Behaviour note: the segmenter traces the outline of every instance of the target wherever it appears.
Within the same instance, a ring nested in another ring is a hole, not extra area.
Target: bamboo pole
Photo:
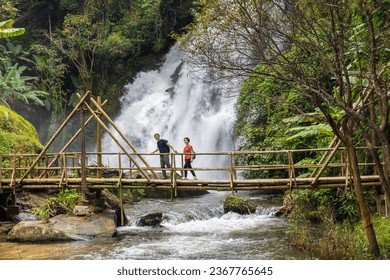
[[[230,158],[230,168],[229,172],[230,178],[230,185],[231,193],[234,194],[234,185],[233,181],[234,183],[233,170],[233,154],[231,153],[229,154]]]
[[[92,96],[90,99],[91,101],[96,107],[100,112],[108,121],[112,126],[118,133],[126,143],[141,160],[150,171],[151,169],[152,174],[157,178],[159,177],[150,166],[146,160],[139,154],[137,150],[127,138],[116,125],[113,121],[105,112],[101,107],[94,99]]]
[[[199,185],[178,185],[178,190],[206,190],[229,191],[231,190],[228,182],[227,184]],[[248,190],[289,190],[288,184],[272,185],[267,185],[261,184],[257,185],[235,185],[235,191]],[[122,189],[138,189],[169,190],[172,188],[170,184],[164,185],[152,186],[146,183],[139,183],[126,184],[122,181]],[[342,183],[330,183],[318,185],[314,187],[307,183],[305,184],[298,185],[292,189],[320,189],[339,188],[343,188],[344,184]],[[24,184],[22,189],[60,189],[58,182],[50,184],[42,185],[40,182],[36,184]],[[116,180],[116,184],[99,184],[91,186],[88,188],[97,190],[104,189],[117,189],[118,180]],[[366,188],[374,188],[382,185],[379,181],[377,182],[365,182],[361,185]],[[75,188],[80,187],[80,184],[71,184],[68,186]],[[8,186],[3,186],[3,189],[12,189],[12,187]]]
[[[254,184],[273,185],[282,184],[288,186],[290,182],[289,178],[274,179],[266,178],[260,179],[247,179],[235,180],[232,182],[236,185],[249,185]],[[178,186],[186,184],[189,185],[202,185],[223,184],[230,185],[230,179],[216,179],[214,180],[177,180]],[[122,184],[128,184],[137,183],[166,185],[170,186],[171,182],[163,179],[152,179],[150,183],[147,179],[126,178],[122,178]],[[29,178],[25,179],[25,184],[58,184],[60,177],[40,179],[34,178]],[[97,178],[87,177],[87,184],[117,184],[117,178]],[[345,177],[338,176],[336,177],[321,177],[317,184],[328,183],[339,183],[344,185]],[[379,182],[379,176],[373,175],[365,176],[362,176],[362,182]],[[297,185],[302,184],[310,184],[312,178],[296,178]],[[68,184],[80,184],[82,178],[68,178]],[[3,178],[3,183],[9,184],[12,180],[10,178],[6,179]]]
[[[288,152],[289,170],[290,184],[290,188],[292,188],[293,184],[293,180],[294,182],[294,186],[296,186],[297,182],[296,183],[296,178],[294,164],[293,159],[292,152],[290,149]]]
[[[332,150],[330,154],[323,164],[316,176],[313,180],[312,182],[313,186],[314,186],[319,178],[322,174],[323,172],[330,162],[334,155],[337,151],[341,144],[341,141],[338,141],[336,144],[336,145],[333,150]],[[311,173],[314,174],[314,173],[315,172]]]
[[[65,154],[60,155],[62,156],[62,169],[61,180],[59,184],[60,188],[61,187],[63,183],[63,179],[65,178],[66,174],[66,161]]]
[[[149,176],[143,169],[135,160],[131,154],[126,150],[120,142],[113,134],[110,130],[96,114],[91,107],[87,104],[85,104],[87,108],[90,112],[100,124],[101,126],[111,137],[123,151],[134,163],[140,171],[145,177],[148,181],[150,181],[150,177]]]
[[[16,193],[15,186],[17,185],[13,182],[15,181],[16,170],[15,159],[15,155],[13,155],[13,159],[12,162],[10,158],[10,162],[12,170],[11,177],[11,181],[10,186],[12,186],[13,190],[13,195],[17,194]]]
[[[120,208],[121,216],[121,226],[125,225],[124,224],[124,217],[123,200],[123,193],[122,180],[122,176],[123,172],[121,164],[121,154],[119,153],[118,152],[119,170],[120,170],[119,177],[118,185],[119,191]]]
[[[84,123],[85,125],[85,120],[86,102],[83,102],[83,104],[80,109],[80,113],[81,143],[81,168],[82,172],[81,191],[82,191],[81,195],[81,199],[82,203],[87,202],[87,198],[86,194],[88,190],[87,186],[86,177],[87,179],[86,168],[86,134]]]
[[[45,175],[47,179],[49,177],[48,170],[47,172],[48,164],[48,155],[45,155],[45,161],[44,159],[45,167],[46,167],[45,171],[44,171],[40,174],[38,178],[44,177],[42,176]],[[54,161],[53,162],[54,164]]]
[[[34,161],[33,163],[25,173],[19,181],[18,184],[22,184],[22,182],[26,177],[32,170],[46,152],[50,146],[52,144],[59,134],[77,111],[83,104],[84,102],[90,94],[89,90],[80,100],[79,102],[65,120],[48,142],[38,156]]]
[[[64,146],[61,150],[60,150],[58,155],[55,156],[53,160],[52,160],[48,166],[49,167],[51,167],[55,162],[58,158],[59,155],[60,154],[66,151],[66,150],[74,141],[80,134],[81,132],[81,127],[73,136]],[[84,126],[86,126],[95,118],[92,116],[90,116],[85,123]],[[108,101],[109,100],[105,100],[102,104],[101,106],[104,106]],[[42,175],[38,178],[41,178],[43,174],[40,174]]]
[[[173,181],[172,183],[174,184],[172,184],[174,192],[174,197],[177,197],[178,193],[177,195],[177,176],[176,171],[177,173],[176,168],[176,158],[174,154],[172,152],[171,155],[172,161],[173,170],[173,174],[171,170],[171,176]]]
[[[234,176],[234,180],[237,180],[237,176],[236,161],[236,157],[234,153],[232,153],[233,159],[233,166]]]
[[[97,156],[97,178],[102,177],[102,169],[101,171],[102,165],[102,131],[101,126],[99,122],[97,122],[96,125],[96,138]],[[97,102],[101,108],[102,105],[102,101],[100,96],[98,96],[97,98]],[[97,112],[97,114],[100,118],[100,112]]]

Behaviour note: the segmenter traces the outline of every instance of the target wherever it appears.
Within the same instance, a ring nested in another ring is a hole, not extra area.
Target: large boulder
[[[23,242],[45,242],[67,240],[71,240],[65,234],[59,231],[54,230],[51,225],[48,221],[23,221],[19,223],[8,233],[7,238],[8,241]]]
[[[160,226],[160,225],[163,220],[163,213],[161,212],[154,212],[156,213],[151,213],[141,217],[140,218],[137,222],[137,226],[149,226],[156,227]]]
[[[230,195],[225,199],[223,206],[225,214],[226,213],[231,212],[235,212],[241,214],[250,214],[255,212],[256,211],[256,207],[257,205],[247,197],[241,197]]]
[[[116,233],[116,224],[113,215],[106,213],[99,213],[86,216],[58,215],[46,221],[23,221],[17,224],[8,234],[7,239],[8,241],[29,242],[44,242],[70,240],[81,240],[90,239],[98,237],[113,237]]]

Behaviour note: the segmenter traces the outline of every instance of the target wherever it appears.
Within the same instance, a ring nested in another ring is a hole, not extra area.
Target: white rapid
[[[273,200],[274,196],[250,192],[251,199],[258,205],[255,213],[248,215],[240,215],[232,212],[224,213],[222,203],[230,193],[225,192],[211,191],[206,195],[186,197],[180,197],[171,201],[167,198],[144,198],[139,203],[132,205],[126,205],[125,211],[131,225],[117,228],[118,234],[114,237],[55,243],[17,243],[0,240],[0,260],[7,259],[17,260],[21,259],[58,260],[70,259],[75,260],[194,260],[198,259],[221,260],[227,260],[232,259],[241,260],[288,259],[310,259],[314,257],[304,251],[295,249],[290,244],[287,232],[291,229],[290,220],[276,217],[273,213],[281,204]],[[154,212],[161,212],[164,219],[160,227],[145,227],[137,226],[137,222],[142,216]],[[249,193],[241,192],[236,195],[247,197]]]
[[[189,137],[196,153],[227,151],[234,150],[234,146],[232,134],[232,128],[235,117],[235,98],[223,96],[223,91],[229,83],[203,83],[198,79],[194,77],[194,72],[184,60],[185,54],[175,45],[166,56],[165,60],[160,69],[147,72],[140,72],[133,82],[125,86],[125,94],[121,101],[121,111],[118,117],[113,121],[137,149],[141,153],[149,153],[156,149],[156,143],[153,137],[154,133],[160,133],[161,137],[167,140],[178,152],[182,152],[184,146],[183,137]],[[197,167],[206,166],[216,166],[226,164],[227,157],[198,156],[194,163]],[[104,138],[103,151],[120,152],[121,150],[109,136]],[[148,161],[156,164],[158,157],[146,157]],[[207,76],[211,74],[197,71],[197,75]],[[233,96],[238,95],[236,90],[228,92]],[[230,86],[236,89],[239,85],[232,82]]]

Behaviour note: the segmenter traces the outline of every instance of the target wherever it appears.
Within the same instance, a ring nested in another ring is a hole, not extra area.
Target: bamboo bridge
[[[347,157],[345,150],[336,139],[329,148],[273,151],[238,151],[203,153],[198,153],[192,169],[197,173],[199,180],[184,180],[184,155],[180,153],[170,153],[171,168],[165,169],[170,176],[166,179],[160,177],[162,169],[159,163],[159,154],[140,153],[116,126],[102,108],[106,102],[101,102],[100,98],[95,99],[87,93],[79,97],[80,101],[39,154],[0,154],[0,207],[6,207],[9,212],[19,211],[15,201],[16,194],[24,190],[45,189],[79,188],[82,194],[82,199],[87,201],[86,193],[103,189],[117,189],[121,200],[125,189],[139,189],[170,190],[172,198],[177,196],[180,190],[210,190],[225,191],[278,190],[336,188],[346,190],[352,186]],[[80,129],[58,153],[48,153],[49,148],[68,122],[78,111],[80,115]],[[360,162],[363,187],[381,188],[379,177],[374,172],[373,162]],[[96,152],[86,152],[86,127],[93,118],[96,122]],[[106,153],[101,150],[101,133],[103,129],[118,146],[119,153]],[[67,148],[79,136],[81,145],[80,152],[66,152]],[[367,148],[357,148],[363,158],[369,158]],[[211,166],[206,166],[204,162],[222,162]],[[95,108],[94,110],[87,102],[87,97]],[[85,117],[87,111],[91,116],[86,121]],[[103,118],[109,123],[111,129],[103,122]],[[112,129],[116,130],[117,138]],[[103,162],[110,163],[105,166]]]
[[[341,162],[327,163],[294,163],[294,158],[302,158],[306,155],[316,153],[326,154],[332,149],[318,149],[275,151],[243,151],[208,153],[198,153],[192,169],[198,174],[198,180],[184,179],[183,154],[170,154],[172,166],[164,169],[156,165],[143,166],[133,161],[140,157],[153,159],[151,161],[158,162],[158,154],[92,153],[86,153],[84,162],[91,162],[95,164],[82,166],[82,153],[75,153],[47,154],[30,170],[31,165],[38,156],[34,154],[0,155],[0,190],[44,189],[69,187],[74,188],[80,188],[84,187],[97,189],[105,188],[142,189],[167,190],[216,190],[220,191],[267,190],[310,189],[321,188],[349,188],[352,179],[349,175],[347,161],[341,161],[346,153],[343,148],[338,148],[339,156],[333,158]],[[376,187],[381,185],[378,175],[362,175],[362,182],[364,187]],[[202,166],[202,160],[212,156],[214,162],[218,162],[217,158],[222,158],[226,165],[216,166]],[[110,162],[112,166],[97,166],[96,164],[98,156]],[[372,170],[373,163],[360,163],[362,170]],[[262,164],[262,159],[266,160],[273,157],[279,162]],[[253,158],[253,164],[244,164],[243,158]],[[160,176],[162,170],[166,170],[169,176],[165,179]],[[11,163],[7,168],[4,163]],[[361,152],[368,152],[362,148]]]

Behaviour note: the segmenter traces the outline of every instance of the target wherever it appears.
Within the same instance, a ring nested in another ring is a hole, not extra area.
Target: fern
[[[72,211],[75,206],[77,202],[81,197],[81,196],[76,189],[62,189],[56,197],[49,198],[44,205],[40,207],[36,207],[32,208],[31,212],[42,219],[48,219],[56,215],[59,207],[63,210],[64,208],[68,212]]]

